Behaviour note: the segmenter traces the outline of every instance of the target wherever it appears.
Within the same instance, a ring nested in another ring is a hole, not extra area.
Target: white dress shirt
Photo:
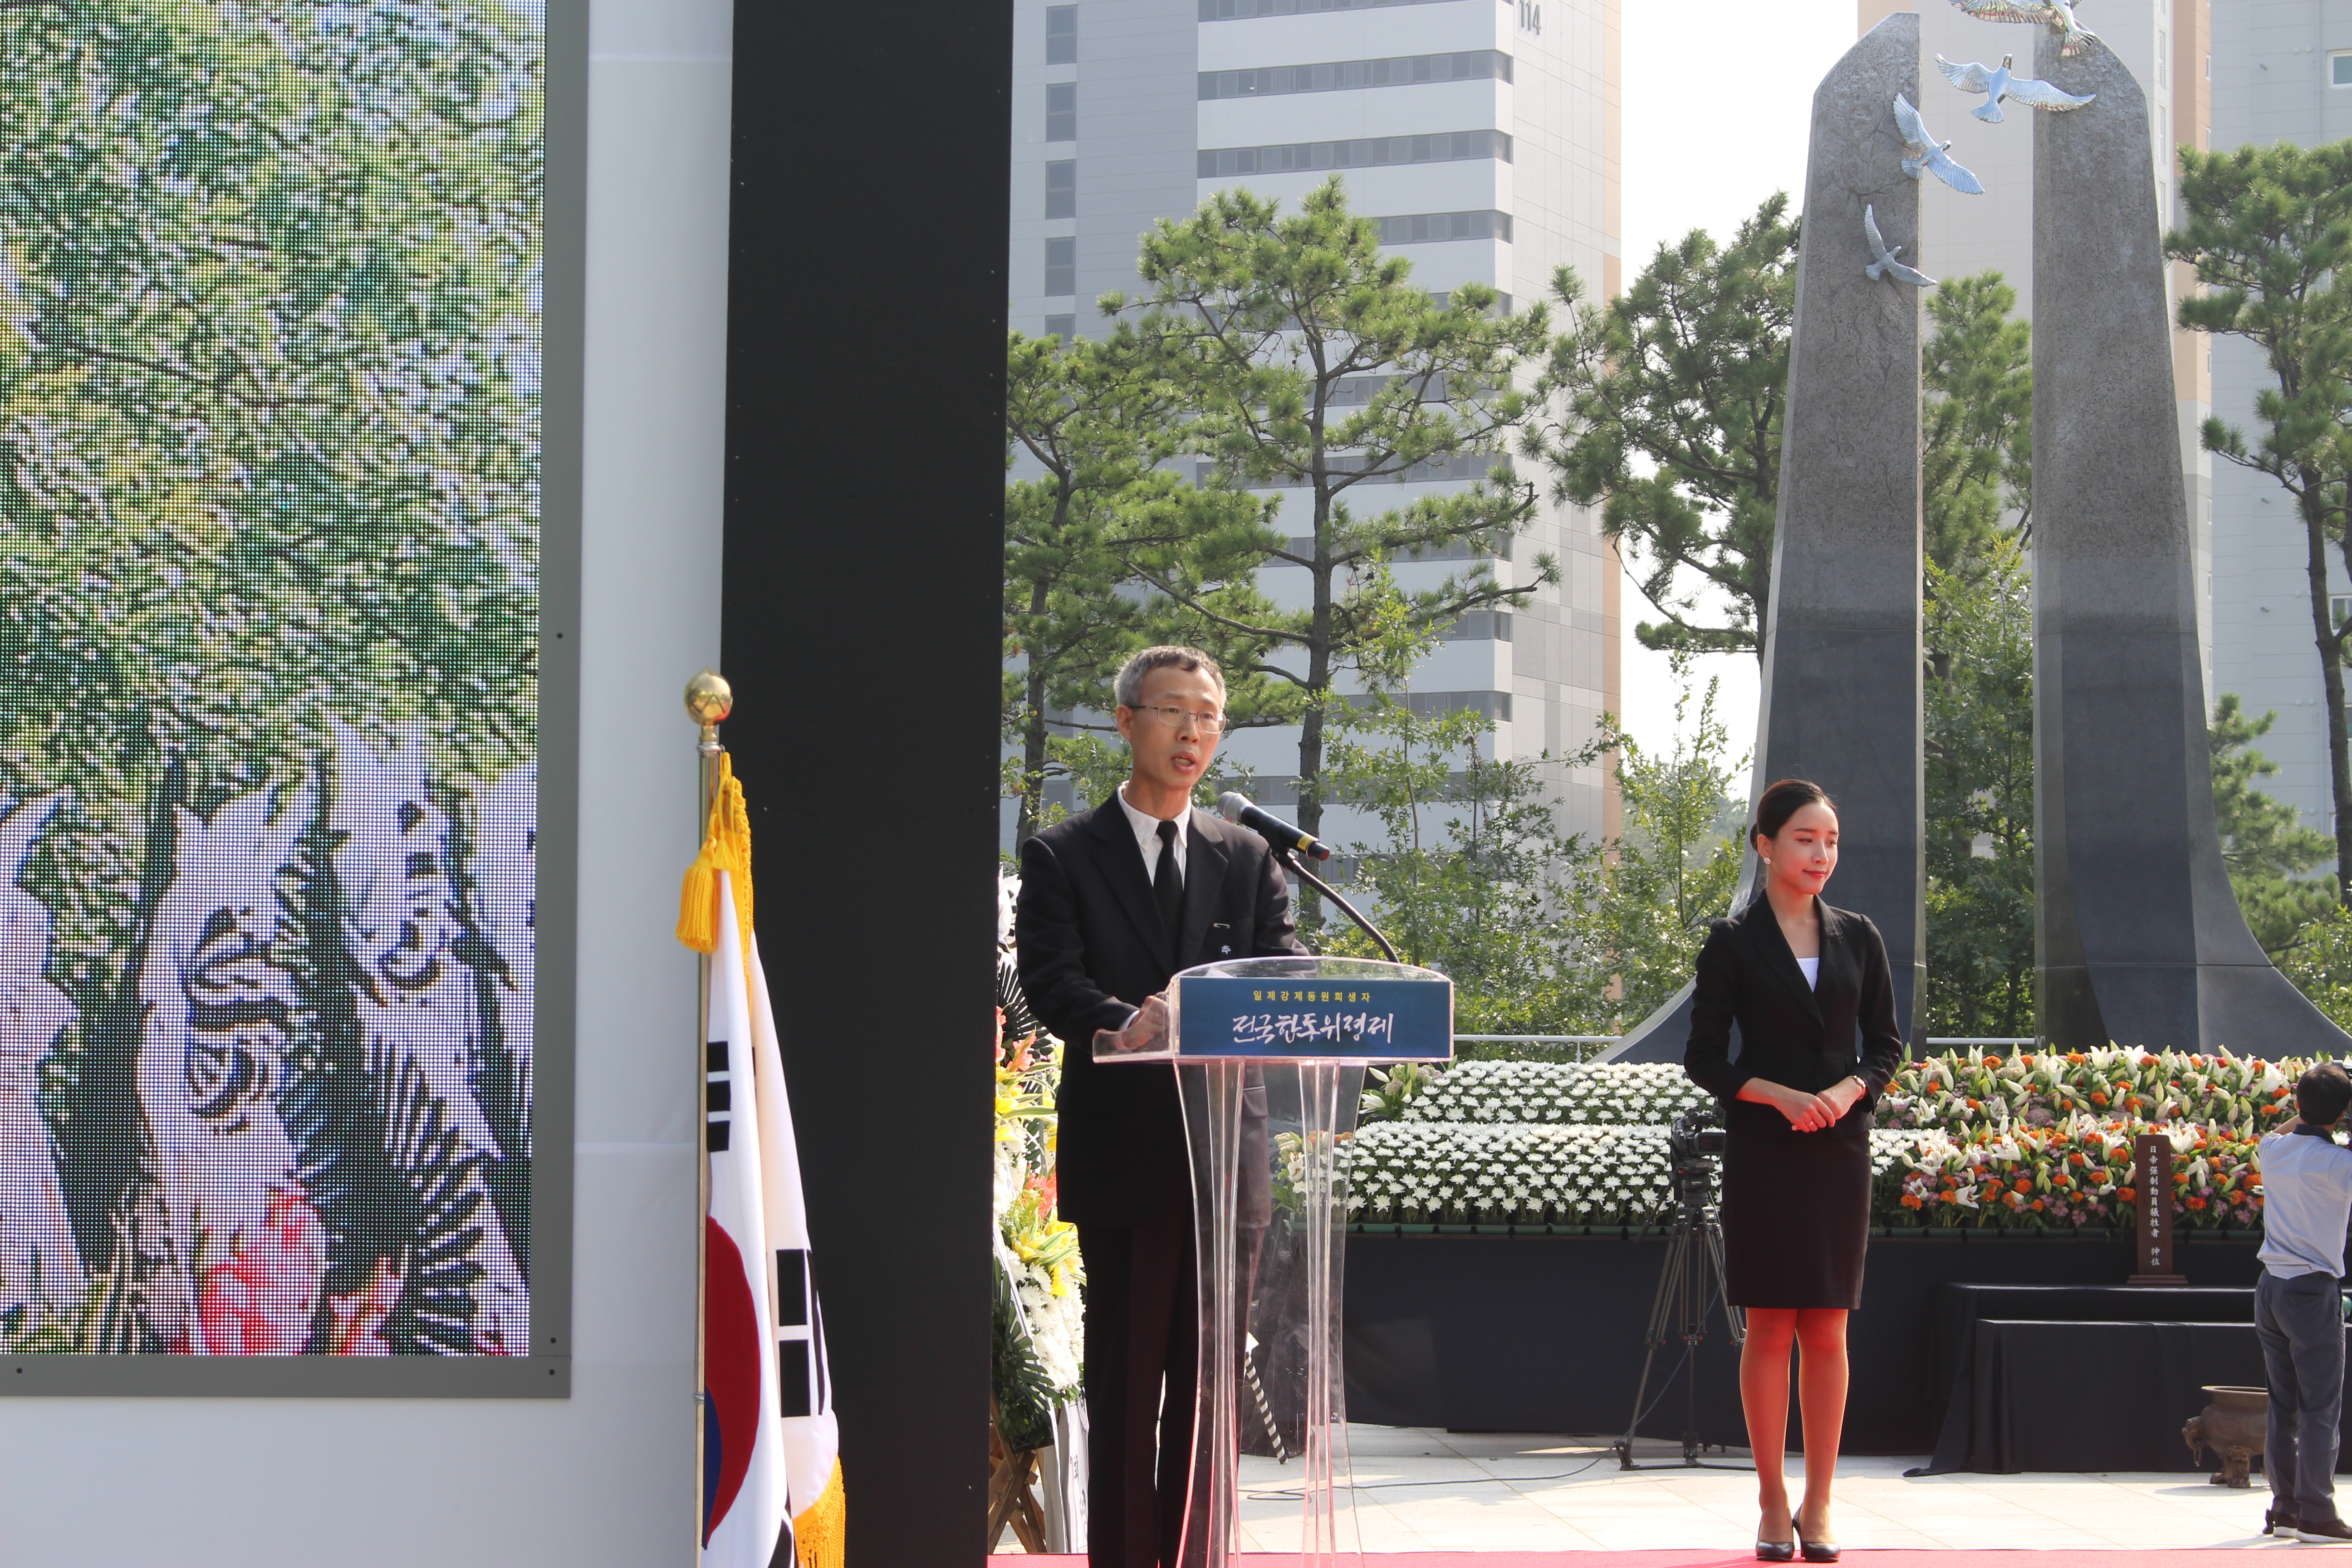
[[[2311,1272],[2343,1277],[2347,1216],[2352,1216],[2352,1152],[2323,1134],[2284,1131],[2266,1134],[2260,1141],[2257,1163],[2262,1178],[2263,1239],[2257,1257],[2269,1273],[2286,1279]]]
[[[1118,803],[1129,820],[1141,853],[1148,880],[1156,885],[1156,874],[1160,848],[1159,831],[1161,820],[1139,811],[1128,802],[1123,782],[1117,791]],[[1173,848],[1180,887],[1182,883],[1187,856],[1190,812],[1189,807],[1173,820],[1176,830]]]

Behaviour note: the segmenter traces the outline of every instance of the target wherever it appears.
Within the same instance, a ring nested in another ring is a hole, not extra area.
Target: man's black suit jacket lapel
[[[1119,798],[1115,794],[1097,810],[1092,823],[1097,863],[1142,942],[1164,973],[1173,973],[1176,968],[1173,948],[1160,915],[1141,851]],[[1193,892],[1188,878],[1186,925]]]
[[[1759,889],[1750,905],[1745,923],[1753,928],[1752,941],[1766,967],[1790,989],[1817,1023],[1822,1019],[1819,993],[1806,982],[1802,970],[1780,925],[1777,915],[1765,893]],[[1821,916],[1821,968],[1826,979],[1832,961],[1836,921],[1827,904],[1816,901]]]
[[[1230,857],[1227,826],[1196,807],[1191,811],[1184,872],[1185,892],[1180,934],[1171,973],[1199,961]]]

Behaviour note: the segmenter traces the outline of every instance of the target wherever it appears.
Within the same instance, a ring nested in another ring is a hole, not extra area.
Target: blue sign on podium
[[[1319,1058],[1370,1061],[1444,1060],[1452,1054],[1451,984],[1438,978],[1233,975],[1186,972],[1176,979],[1177,1058]]]

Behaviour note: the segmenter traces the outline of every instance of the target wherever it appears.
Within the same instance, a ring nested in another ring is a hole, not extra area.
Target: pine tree
[[[2011,1037],[2031,1030],[2034,1015],[2036,901],[2033,837],[2032,658],[2031,580],[2016,539],[1995,534],[1962,572],[1928,560],[1924,637],[1930,653],[1929,677],[1924,682],[1927,956],[1925,1008],[1929,1034]]]
[[[2245,918],[2261,945],[2275,958],[2295,945],[2303,926],[2326,915],[2337,902],[2331,884],[2303,879],[2303,874],[2327,862],[2334,846],[2326,835],[2302,826],[2296,808],[2261,791],[2256,783],[2279,772],[2277,764],[2251,745],[2276,721],[2274,711],[2249,719],[2236,693],[2221,694],[2208,732],[2216,818],[2231,883]]]
[[[1297,824],[1311,834],[1321,830],[1326,727],[1341,678],[1353,672],[1370,687],[1399,685],[1426,637],[1475,610],[1514,606],[1559,577],[1556,562],[1541,553],[1503,580],[1492,564],[1535,512],[1535,497],[1501,455],[1525,405],[1512,377],[1543,342],[1549,319],[1542,308],[1498,317],[1492,288],[1465,282],[1441,300],[1411,282],[1409,261],[1381,251],[1377,221],[1351,213],[1336,175],[1285,213],[1280,203],[1238,189],[1216,193],[1186,219],[1163,219],[1145,237],[1138,266],[1150,291],[1138,302],[1106,295],[1106,311],[1144,310],[1117,329],[1181,389],[1192,415],[1183,438],[1213,473],[1276,491],[1285,542],[1264,557],[1266,568],[1304,574],[1277,602],[1257,581],[1213,573],[1214,564],[1174,552],[1130,557],[1140,579],[1173,602],[1214,652],[1221,642],[1238,666],[1288,691],[1274,709],[1299,723]],[[1471,563],[1427,588],[1406,591],[1385,568],[1392,562],[1466,555]],[[1475,476],[1470,489],[1383,506],[1370,486]]]
[[[2010,510],[2021,513],[2015,530],[2021,541],[2031,532],[2032,406],[2031,329],[2027,322],[2007,319],[2017,296],[1996,269],[1945,281],[1928,296],[1927,310],[1933,331],[1923,354],[1923,489],[1925,553],[1947,573],[1971,573],[2009,529],[2001,520]]]
[[[2182,149],[2179,195],[2189,221],[2166,237],[2168,255],[2192,262],[2203,291],[2183,295],[2177,311],[2184,328],[2243,338],[2261,351],[2272,380],[2255,396],[2256,438],[2216,416],[2203,424],[2202,444],[2221,459],[2271,477],[2291,496],[2303,538],[2309,612],[2327,721],[2337,896],[2352,906],[2352,769],[2343,670],[2352,627],[2338,625],[2330,609],[2328,573],[2331,546],[2352,570],[2352,537],[2347,537],[2347,486],[2352,471],[2352,140],[2310,149],[2284,142],[2210,154]]]
[[[1522,438],[1522,451],[1549,467],[1556,498],[1602,508],[1602,529],[1618,545],[1641,590],[1663,618],[1634,628],[1644,647],[1696,652],[1748,650],[1760,660],[1769,603],[1799,231],[1782,192],[1767,199],[1726,246],[1699,229],[1659,251],[1623,295],[1601,306],[1587,300],[1574,269],[1560,268],[1553,290],[1567,317],[1538,385],[1541,412]],[[1709,595],[1724,603],[1721,618],[1709,621]]]
[[[1005,518],[1003,716],[1006,736],[1021,749],[1007,763],[1005,792],[1020,801],[1016,847],[1046,824],[1044,787],[1055,776],[1087,782],[1105,768],[1104,720],[1115,702],[1111,678],[1128,652],[1145,645],[1166,619],[1165,606],[1138,590],[1136,559],[1175,569],[1190,580],[1244,580],[1281,540],[1265,526],[1273,503],[1229,487],[1199,485],[1159,465],[1183,424],[1175,387],[1141,361],[1131,341],[1030,339],[1016,331],[1008,339],[1007,460],[1026,458],[1027,473],[1007,484]],[[1243,675],[1228,692],[1228,713],[1245,721],[1263,684]]]

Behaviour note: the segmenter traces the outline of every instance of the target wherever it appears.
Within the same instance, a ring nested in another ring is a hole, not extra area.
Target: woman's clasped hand
[[[1850,1077],[1817,1094],[1779,1085],[1759,1085],[1774,1107],[1786,1117],[1793,1130],[1802,1132],[1818,1131],[1836,1125],[1865,1092],[1860,1079]]]

